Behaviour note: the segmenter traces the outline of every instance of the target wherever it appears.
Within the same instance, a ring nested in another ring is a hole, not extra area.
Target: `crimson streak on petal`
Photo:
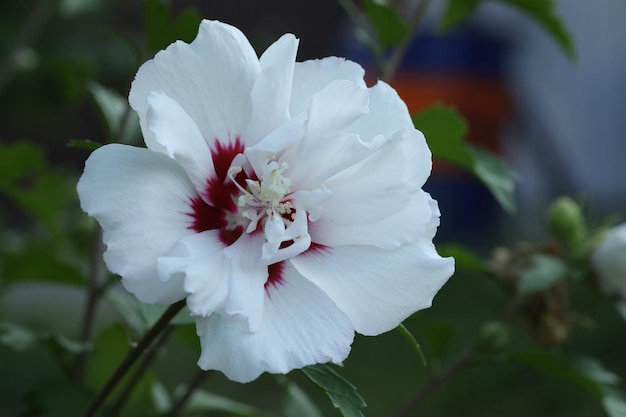
[[[211,149],[211,154],[215,171],[219,181],[222,182],[226,179],[232,161],[237,154],[244,152],[245,147],[239,136],[237,136],[234,142],[230,142],[225,144],[216,138],[213,146]]]
[[[284,282],[283,274],[284,268],[284,261],[275,263],[268,266],[268,278],[264,286],[267,296],[270,297],[270,291],[271,287],[276,287],[280,285]]]
[[[188,215],[193,219],[188,228],[198,233],[209,230],[219,230],[221,239],[225,246],[229,246],[237,240],[243,232],[243,226],[232,223],[232,218],[237,215],[238,210],[236,200],[241,192],[233,182],[228,180],[228,170],[235,156],[243,152],[245,148],[239,137],[233,142],[225,144],[216,139],[211,150],[211,154],[216,175],[206,180],[206,189],[200,191],[204,197],[196,196],[190,202],[191,211]],[[239,182],[244,184],[245,174],[241,173],[235,179]]]

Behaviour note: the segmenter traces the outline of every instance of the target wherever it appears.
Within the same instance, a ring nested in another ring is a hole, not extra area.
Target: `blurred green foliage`
[[[129,2],[96,0],[26,0],[0,3],[0,276],[0,408],[4,417],[80,416],[130,348],[165,309],[143,304],[125,292],[102,265],[100,236],[93,222],[80,211],[74,187],[88,153],[106,142],[140,143],[138,123],[125,98],[138,65],[178,38],[189,42],[195,36],[200,18],[205,16],[187,3],[156,0]],[[527,250],[504,249],[505,260],[490,255],[489,248],[466,248],[456,244],[441,246],[441,253],[456,257],[458,272],[437,297],[433,308],[408,318],[401,332],[390,332],[374,339],[358,336],[344,368],[316,367],[303,370],[316,384],[297,372],[278,377],[265,375],[248,385],[234,384],[215,372],[197,377],[198,338],[187,314],[176,316],[173,331],[165,335],[153,362],[125,377],[100,416],[154,416],[183,415],[316,417],[336,414],[335,406],[346,416],[391,415],[423,388],[445,379],[410,415],[459,416],[595,415],[626,416],[623,388],[618,379],[626,377],[625,338],[617,338],[625,325],[604,297],[591,289],[581,264],[597,236],[579,215],[577,222],[585,236],[572,238],[556,214],[558,228],[546,232],[549,249],[538,244]],[[414,116],[414,123],[425,135],[434,155],[474,174],[488,187],[506,211],[514,211],[514,173],[500,158],[463,142],[469,127],[457,111],[440,103]],[[406,16],[389,2],[366,0],[360,5],[349,2],[372,30],[366,39],[380,61],[409,41],[419,21]],[[499,0],[525,12],[543,26],[570,58],[575,55],[573,46],[551,0]],[[482,1],[449,0],[439,22],[445,30],[461,23]],[[536,334],[566,328],[566,338],[545,347]],[[566,303],[555,294],[560,287],[566,287]],[[183,410],[173,410],[190,393]],[[567,323],[554,326],[564,316]]]

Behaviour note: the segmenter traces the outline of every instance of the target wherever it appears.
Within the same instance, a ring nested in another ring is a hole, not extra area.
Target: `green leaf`
[[[481,258],[466,248],[460,245],[450,244],[451,245],[440,246],[438,249],[439,254],[443,257],[453,257],[455,260],[455,265],[457,269],[462,269],[473,272],[478,272],[480,273],[485,272],[485,265]]]
[[[564,278],[567,272],[567,268],[564,262],[558,258],[552,256],[541,254],[535,254],[532,260],[532,267],[526,270],[522,275],[517,288],[519,294],[525,295],[544,290],[550,287]]]
[[[576,59],[576,52],[571,37],[562,20],[556,13],[556,2],[553,0],[493,0],[507,4],[525,13],[542,27],[553,39],[567,56],[572,60]],[[448,0],[438,25],[440,30],[444,31],[449,30],[466,20],[477,8],[484,0]]]
[[[427,361],[420,344],[417,341],[411,332],[401,323],[397,328],[400,332],[407,340],[412,346],[415,350],[420,358],[424,366],[427,366]]]
[[[515,212],[514,188],[516,175],[512,170],[502,159],[479,148],[469,146],[468,149],[473,159],[473,172],[488,188],[499,203],[507,212],[511,213]]]
[[[279,382],[286,387],[287,393],[282,405],[282,415],[285,417],[323,417],[323,415],[315,404],[310,398],[305,391],[296,384],[290,381],[286,378],[280,378]]]
[[[149,304],[140,302],[141,311],[148,327],[152,327],[169,307],[168,305],[163,305]],[[170,321],[171,325],[180,325],[195,324],[195,320],[190,313],[187,307],[185,307]]]
[[[444,160],[471,171],[473,162],[465,144],[464,139],[468,131],[468,125],[465,119],[453,108],[437,103],[419,112],[413,116],[413,122],[416,128],[420,130],[425,136],[429,147],[434,157]]]
[[[16,351],[23,351],[33,346],[38,343],[38,336],[30,330],[16,323],[6,321],[4,322],[0,322],[0,344],[11,348]]]
[[[93,351],[89,356],[85,374],[85,385],[96,391],[102,388],[131,349],[134,341],[129,336],[125,328],[119,324],[114,324],[100,332],[95,339]],[[121,416],[149,415],[153,411],[152,388],[155,376],[148,370],[142,376],[125,403]],[[128,381],[133,377],[132,372],[126,375],[117,385],[110,397],[111,401],[116,398],[126,389]]]
[[[131,141],[139,132],[139,123],[137,114],[131,110],[126,99],[113,90],[107,88],[95,82],[88,83],[88,88],[100,113],[106,127],[109,138],[116,141],[127,143]]]
[[[126,321],[136,332],[140,334],[145,332],[148,328],[152,327],[169,307],[165,305],[148,304],[140,301],[133,295],[124,290],[113,290],[106,294],[107,299],[111,302]],[[181,325],[195,323],[187,308],[183,308],[170,323],[174,325]]]
[[[572,60],[576,60],[576,52],[571,37],[562,20],[556,13],[556,2],[553,0],[497,0],[503,3],[508,4],[524,12],[536,21],[553,38],[567,56]]]
[[[39,146],[26,142],[15,142],[17,143],[7,144],[0,143],[0,183],[8,183],[32,173],[32,171],[38,171],[43,167],[44,161],[44,155],[43,151]]]
[[[94,349],[89,358],[89,365],[86,369],[85,381],[88,386],[96,390],[103,386],[116,368],[123,359],[131,347],[131,342],[124,327],[119,324],[116,324],[105,329],[99,333],[94,342]]]
[[[22,325],[12,322],[5,321],[0,323],[0,344],[11,348],[16,351],[23,351],[37,345],[45,346],[47,349],[58,357],[62,354],[75,354],[89,350],[89,346],[83,343],[77,342],[62,335],[46,331],[40,332],[36,332]]]
[[[209,411],[223,411],[235,416],[244,417],[273,417],[271,415],[259,410],[252,406],[236,401],[232,399],[207,392],[203,390],[196,390],[192,395],[185,410],[187,414],[205,413]]]
[[[605,411],[609,417],[626,417],[626,399],[623,394],[619,391],[614,389],[609,388],[605,388],[604,396],[602,400],[602,405]]]
[[[365,12],[380,42],[383,47],[390,47],[398,44],[405,40],[409,34],[409,29],[407,24],[398,14],[395,8],[388,4],[377,0],[364,0]]]
[[[156,410],[161,414],[166,414],[172,407],[172,400],[169,393],[166,388],[162,383],[157,380],[155,380],[152,385],[151,393],[152,401]]]
[[[139,334],[142,334],[148,328],[148,324],[144,315],[141,309],[141,303],[133,296],[126,291],[116,288],[107,292],[106,295],[107,300],[110,301],[132,329]]]
[[[434,157],[451,163],[472,173],[484,183],[499,203],[508,213],[515,212],[514,187],[515,173],[498,157],[464,142],[468,129],[467,122],[456,110],[439,103],[431,106],[414,115],[413,120],[415,127],[424,133],[429,147]]]
[[[61,173],[52,171],[49,171],[44,174],[40,173],[33,178],[29,178],[27,182],[28,186],[21,182],[4,183],[0,180],[0,193],[7,195],[10,198],[24,210],[39,220],[53,233],[57,236],[61,235],[64,231],[60,223],[61,216],[67,212],[67,206],[71,204],[75,203],[76,193],[75,189],[76,183],[75,179]]]
[[[532,366],[541,371],[554,375],[578,386],[586,391],[601,403],[608,417],[626,417],[626,399],[617,387],[620,381],[619,376],[609,371],[598,361],[594,358],[579,356],[568,356],[548,351],[533,350],[517,352],[510,355],[510,359]]]
[[[324,391],[334,406],[345,417],[363,417],[361,410],[366,404],[362,397],[357,392],[355,386],[337,373],[333,369],[329,364],[319,364],[318,365],[308,366],[302,369],[305,375],[308,377]]]
[[[468,18],[471,13],[477,8],[481,0],[449,0],[445,8],[444,9],[438,25],[439,31],[447,31],[461,23]]]
[[[196,36],[201,19],[200,13],[190,7],[182,11],[174,21],[170,20],[170,11],[167,3],[162,0],[144,0],[144,32],[146,35],[146,44],[147,52],[151,54],[163,49],[176,40],[190,41]]]
[[[50,247],[50,244],[30,241],[25,241],[31,244],[25,247],[12,248],[8,247],[0,249],[0,254],[3,258],[2,267],[3,282],[8,284],[20,281],[29,281],[50,282],[78,286],[82,287],[85,283],[83,275],[77,266],[70,264],[69,260],[62,259],[62,254],[57,253],[63,250],[57,246]]]
[[[173,25],[173,33],[176,40],[180,39],[189,42],[195,38],[197,34],[199,25],[202,19],[202,18],[198,11],[192,8],[186,8],[180,12]]]
[[[47,381],[39,385],[31,392],[26,396],[27,410],[22,416],[35,417],[80,416],[86,410],[92,399],[92,393],[84,387],[62,379],[60,380]],[[104,412],[100,412],[96,416],[103,416]]]
[[[172,42],[169,31],[169,11],[166,3],[162,0],[144,0],[143,4],[144,18],[144,24],[145,44],[148,52],[155,52],[164,48]]]
[[[424,336],[423,339],[427,341],[427,352],[432,361],[440,360],[449,354],[450,350],[455,334],[455,329],[451,323],[447,320],[434,320],[429,320],[419,321],[419,327]]]
[[[626,301],[621,301],[616,303],[616,308],[620,316],[625,320],[626,320]]]
[[[102,146],[102,144],[88,139],[71,139],[67,144],[68,147],[72,148],[83,149],[91,151],[93,151],[98,148]]]

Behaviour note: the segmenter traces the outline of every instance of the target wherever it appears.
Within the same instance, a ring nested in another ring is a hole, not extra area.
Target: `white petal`
[[[351,320],[357,332],[367,335],[375,335],[391,330],[416,311],[430,307],[433,297],[454,272],[454,260],[450,258],[442,258],[437,254],[433,244],[428,240],[423,239],[415,243],[391,251],[365,246],[347,246],[309,251],[291,260],[298,271],[324,291]]]
[[[592,264],[597,274],[599,288],[607,295],[626,299],[626,222],[609,230],[594,251],[591,257]]]
[[[324,184],[329,178],[361,161],[374,152],[378,144],[364,144],[356,134],[337,133],[325,136],[306,137],[294,144],[280,157],[280,162],[286,162],[289,167],[284,174],[292,181],[293,189],[304,190],[311,190]]]
[[[278,159],[284,162],[282,155],[285,149],[288,149],[303,138],[305,130],[306,119],[304,113],[299,116],[292,119],[269,134],[258,143],[251,147],[246,147],[245,154],[258,177],[260,178],[269,160]]]
[[[307,130],[306,135],[309,137],[314,137],[340,131],[368,112],[368,108],[369,96],[368,91],[364,86],[345,80],[337,80],[332,82],[312,96],[308,112]]]
[[[178,41],[141,66],[131,87],[129,98],[132,108],[138,112],[145,141],[148,147],[155,150],[164,151],[163,146],[156,141],[152,132],[148,129],[146,116],[148,109],[147,97],[152,92],[162,92],[176,101],[198,126],[205,139],[211,143],[216,140],[226,143],[233,140],[243,132],[251,113],[250,92],[260,69],[256,54],[246,38],[238,29],[220,22],[204,20],[201,24],[196,39],[189,44]]]
[[[378,81],[378,83],[369,89],[369,113],[355,121],[346,131],[359,134],[362,141],[369,141],[377,135],[382,134],[388,135],[401,129],[414,128],[407,106],[398,95],[394,89],[382,81]]]
[[[184,290],[188,293],[187,302],[190,311],[193,315],[206,316],[223,307],[228,295],[228,285],[231,274],[231,262],[224,254],[224,246],[219,237],[219,230],[210,230],[201,233],[188,236],[179,241],[168,255],[158,258],[158,268],[160,279],[167,279],[182,274],[184,281]]]
[[[429,221],[426,225],[425,230],[424,237],[428,239],[433,239],[440,224],[440,219],[441,213],[437,201],[432,198],[429,193],[425,193],[431,210],[431,217]]]
[[[325,294],[307,280],[303,278],[285,261],[282,273],[283,278],[280,283],[268,286],[263,319],[258,331],[251,333],[246,322],[237,316],[213,314],[209,317],[196,320],[198,333],[201,341],[202,351],[198,364],[203,369],[212,369],[219,370],[232,380],[240,382],[248,382],[255,379],[263,372],[282,373],[316,363],[341,362],[347,357],[353,338],[354,330],[350,322]]]
[[[312,60],[296,63],[292,87],[292,93],[290,105],[290,113],[293,117],[307,110],[312,96],[319,91],[335,80],[348,80],[365,88],[364,75],[364,71],[362,67],[356,63],[341,58],[333,57],[329,57],[318,60]]]
[[[291,87],[297,49],[299,41],[292,35],[288,34],[283,36],[269,47],[260,58],[261,71],[252,89],[251,95],[252,103],[252,115],[243,137],[244,142],[249,146],[256,143],[269,133],[289,120],[289,102],[291,94]]]
[[[332,218],[310,223],[309,232],[313,242],[331,247],[351,245],[365,245],[374,246],[386,249],[394,249],[414,241],[422,237],[432,238],[439,222],[439,211],[436,203],[426,192],[420,191],[413,195],[408,205],[402,210],[392,214],[388,217],[377,222],[349,224],[332,222]]]
[[[267,264],[261,261],[262,246],[265,241],[264,233],[244,233],[234,244],[226,248],[224,252],[231,262],[232,272],[229,284],[229,297],[224,308],[225,313],[246,318],[251,331],[256,331],[261,324],[263,316],[264,285],[268,277],[268,271]]]
[[[356,134],[341,133],[342,129],[349,125],[356,119],[367,112],[368,95],[366,89],[355,84],[350,81],[339,80],[333,82],[312,97],[305,129],[303,136],[296,139],[280,158],[280,162],[288,162],[289,168],[285,173],[290,179],[295,188],[309,190],[319,186],[327,179],[361,160],[371,153],[376,145],[364,144]]]
[[[85,170],[77,186],[82,209],[97,219],[103,229],[103,239],[107,247],[104,257],[109,270],[122,276],[124,286],[142,301],[150,303],[171,303],[184,298],[185,294],[180,277],[163,282],[159,279],[156,266],[158,257],[167,253],[179,239],[193,233],[190,229],[190,201],[195,194],[195,190],[182,169],[175,162],[164,155],[146,149],[116,144],[103,146],[92,153],[86,163]]]
[[[345,225],[378,222],[405,208],[415,193],[419,191],[430,171],[430,154],[427,147],[422,147],[423,136],[413,129],[406,129],[398,132],[388,141],[369,157],[329,179],[325,184],[329,190],[333,192],[333,197],[324,202],[323,212],[319,221]]]
[[[152,92],[148,95],[147,100],[149,105],[147,116],[147,127],[153,134],[156,141],[162,146],[169,157],[174,159],[183,167],[199,193],[203,192],[206,186],[207,179],[214,177],[215,173],[209,147],[195,123],[177,102],[164,94]]]

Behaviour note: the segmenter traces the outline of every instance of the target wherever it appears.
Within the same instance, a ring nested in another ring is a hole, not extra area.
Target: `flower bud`
[[[613,297],[618,300],[626,300],[626,222],[609,230],[594,251],[591,258],[592,264],[596,274],[599,288],[609,297]]]
[[[574,247],[583,241],[587,233],[586,227],[583,214],[579,204],[569,197],[561,197],[553,202],[549,210],[549,225],[553,235],[566,245],[570,247]]]
[[[488,321],[481,326],[479,334],[480,345],[484,351],[495,352],[500,351],[509,343],[509,330],[507,326],[501,322],[495,321]]]

